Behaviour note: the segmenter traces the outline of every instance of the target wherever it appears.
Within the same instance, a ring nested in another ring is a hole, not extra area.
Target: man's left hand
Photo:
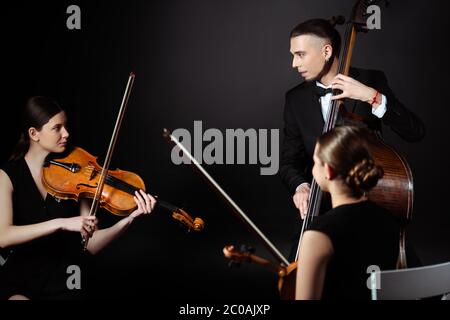
[[[377,92],[376,90],[372,88],[367,86],[360,82],[350,77],[340,74],[339,74],[332,80],[332,88],[341,90],[343,92],[338,95],[332,96],[331,100],[336,100],[346,98],[363,101],[371,104]]]

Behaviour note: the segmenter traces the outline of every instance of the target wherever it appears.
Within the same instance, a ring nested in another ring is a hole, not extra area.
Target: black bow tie
[[[321,97],[324,96],[329,93],[333,93],[333,89],[331,88],[325,88],[318,86],[316,86],[316,92],[317,96]]]

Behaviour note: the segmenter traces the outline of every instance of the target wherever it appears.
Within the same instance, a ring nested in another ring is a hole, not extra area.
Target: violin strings
[[[118,189],[131,195],[134,195],[134,192],[138,190],[135,186],[131,185],[126,182],[108,174],[107,174],[105,178],[105,182],[109,185],[114,187]],[[93,171],[98,174],[100,173],[100,171],[96,170]]]
[[[134,196],[135,191],[137,191],[140,189],[128,183],[109,174],[107,174],[105,178],[105,183],[122,191]],[[169,210],[172,212],[178,212],[179,208],[176,206],[162,200],[158,201],[159,206],[160,206]],[[98,174],[101,172],[98,170],[94,169],[94,173]]]

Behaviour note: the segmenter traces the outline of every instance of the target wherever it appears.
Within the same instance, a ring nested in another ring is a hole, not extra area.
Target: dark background
[[[223,245],[244,243],[254,246],[261,256],[272,258],[200,176],[188,165],[175,166],[170,159],[171,147],[162,137],[162,128],[186,128],[193,134],[193,120],[203,120],[203,128],[234,129],[282,129],[284,93],[302,80],[292,67],[289,49],[289,32],[299,21],[319,17],[327,18],[338,14],[349,15],[353,1],[247,0],[145,1],[16,1],[2,4],[1,12],[1,57],[2,97],[0,128],[1,144],[1,163],[5,162],[18,138],[18,112],[29,96],[46,95],[56,98],[68,111],[72,141],[101,158],[106,151],[130,70],[136,73],[136,82],[120,134],[111,166],[135,172],[143,177],[150,192],[185,208],[190,215],[203,217],[207,227],[201,234],[185,234],[164,210],[139,220],[118,240],[93,259],[88,272],[90,298],[119,298],[154,297],[184,301],[195,299],[277,299],[276,276],[258,266],[247,264],[231,270],[222,254]],[[384,138],[406,156],[414,173],[415,191],[415,211],[407,234],[425,265],[450,261],[450,220],[447,207],[449,171],[445,154],[448,136],[447,76],[449,71],[446,43],[449,26],[447,1],[401,1],[391,1],[390,9],[382,9],[382,29],[359,36],[353,58],[353,66],[384,70],[396,95],[426,123],[426,139],[414,144],[405,143],[386,127]],[[210,165],[206,169],[286,257],[297,220],[291,197],[277,176],[260,176],[260,165]],[[66,9],[71,3],[81,6],[82,30],[68,30]],[[107,227],[118,219],[103,210],[98,216],[102,224]]]

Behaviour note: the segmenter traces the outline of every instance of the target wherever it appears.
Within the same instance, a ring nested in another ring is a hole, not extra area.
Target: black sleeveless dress
[[[330,299],[371,300],[371,292],[366,284],[370,274],[369,267],[376,266],[381,270],[390,270],[395,269],[399,250],[399,242],[400,224],[389,211],[370,201],[364,201],[358,203],[341,205],[314,219],[308,229],[322,232],[328,236],[333,244],[334,254],[327,269],[322,299],[326,300]]]
[[[68,278],[74,275],[73,266],[79,267],[83,276],[84,262],[80,234],[76,232],[59,231],[47,236],[10,248],[11,252],[5,264],[0,267],[0,299],[6,299],[15,294],[21,294],[33,299],[77,299],[82,297],[83,283],[80,289],[69,289],[67,284]],[[79,204],[74,201],[59,201],[48,194],[45,201],[35,183],[26,161],[23,158],[19,160],[8,162],[2,169],[8,174],[13,186],[13,224],[17,226],[34,224],[57,218],[66,218],[79,215]]]

